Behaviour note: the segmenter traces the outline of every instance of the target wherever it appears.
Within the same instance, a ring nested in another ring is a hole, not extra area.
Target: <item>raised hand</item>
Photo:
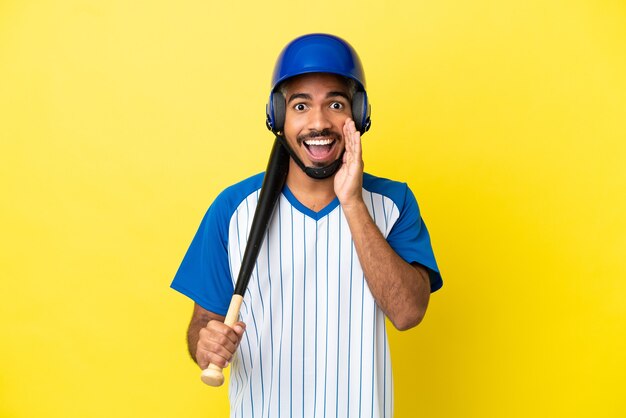
[[[352,119],[348,118],[344,124],[343,129],[343,136],[345,144],[345,152],[343,158],[343,163],[334,178],[334,190],[342,206],[346,207],[362,201],[362,183],[364,163],[362,157],[361,139],[360,134],[356,129],[355,125]]]

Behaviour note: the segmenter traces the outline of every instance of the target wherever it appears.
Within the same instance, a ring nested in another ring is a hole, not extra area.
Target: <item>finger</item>
[[[354,123],[351,119],[347,119],[343,127],[343,132],[344,132],[343,136],[346,142],[345,146],[346,154],[348,154],[348,161],[352,160],[352,154],[354,151],[354,143],[352,127]]]
[[[205,369],[211,364],[218,366],[223,369],[227,367],[232,359],[232,355],[227,358],[218,354],[209,351],[203,350],[198,349],[197,354],[197,358],[198,364],[200,368]]]
[[[356,128],[354,121],[351,121],[350,128],[351,134],[351,138],[354,152],[360,154],[361,148],[361,140],[360,133]]]
[[[232,355],[226,355],[226,356],[209,351],[203,348],[198,347],[196,353],[196,359],[198,364],[200,368],[205,369],[211,364],[214,364],[222,368],[227,367],[229,363],[232,358]]]
[[[211,328],[207,327],[200,330],[198,344],[198,350],[207,351],[228,360],[233,355],[237,348],[240,340],[236,333],[231,328],[229,333],[225,334],[218,332]]]
[[[240,322],[236,322],[233,326],[233,331],[237,334],[238,338],[238,341],[241,341],[242,336],[245,331],[246,326],[244,322],[238,321]]]
[[[353,146],[353,142],[354,122],[349,117],[345,122],[343,128],[343,133],[344,135],[346,152],[352,152]]]
[[[233,355],[238,346],[238,342],[234,343],[228,338],[222,335],[209,333],[211,332],[205,329],[200,331],[199,335],[198,346],[199,349],[211,352],[228,359]]]
[[[215,364],[223,368],[227,366],[228,362],[231,361],[236,349],[234,345],[228,348],[220,343],[213,340],[202,339],[198,341],[198,346],[196,352],[196,357],[200,366],[204,369],[210,364]]]
[[[360,160],[361,152],[361,137],[360,133],[356,128],[354,121],[351,121],[349,128],[351,135],[350,134],[351,146],[352,150],[356,155],[358,160],[359,158]]]
[[[229,339],[233,344],[237,344],[239,340],[237,333],[230,327],[219,321],[214,321],[209,322],[206,327],[211,333],[211,335],[215,335],[215,338],[217,338],[219,334]]]
[[[215,364],[223,368],[227,366],[228,362],[232,359],[233,354],[218,344],[208,341],[199,340],[196,352],[196,359],[199,366],[203,369],[207,368],[211,364]]]
[[[345,137],[348,137],[350,134],[350,130],[349,128],[352,121],[352,119],[351,118],[347,118],[345,121],[342,130],[343,128],[343,133]]]

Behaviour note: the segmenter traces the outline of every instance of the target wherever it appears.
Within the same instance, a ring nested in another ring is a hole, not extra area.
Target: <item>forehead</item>
[[[342,77],[334,74],[322,73],[311,73],[297,76],[287,81],[284,87],[284,91],[289,94],[319,90],[330,91],[334,91],[348,93],[349,88],[346,80]]]

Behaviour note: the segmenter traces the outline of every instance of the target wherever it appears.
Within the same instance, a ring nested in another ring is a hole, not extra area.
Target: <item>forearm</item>
[[[369,289],[379,306],[397,329],[404,330],[414,327],[421,321],[427,309],[430,293],[430,283],[426,270],[419,266],[413,266],[402,259],[391,247],[385,239],[371,217],[364,202],[360,201],[353,204],[344,206],[343,210],[349,225],[354,243]]]

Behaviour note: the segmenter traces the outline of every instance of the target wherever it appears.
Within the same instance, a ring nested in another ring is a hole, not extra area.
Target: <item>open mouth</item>
[[[331,138],[317,138],[315,139],[308,139],[303,142],[305,148],[310,158],[313,162],[320,161],[324,161],[328,160],[331,156],[334,148],[337,141]]]

